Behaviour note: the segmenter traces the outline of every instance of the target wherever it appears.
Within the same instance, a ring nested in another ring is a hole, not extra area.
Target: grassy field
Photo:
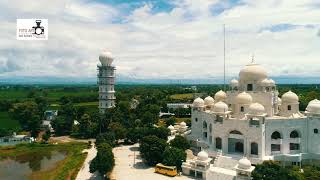
[[[47,96],[50,102],[51,101],[56,101],[62,97],[65,96],[97,96],[97,91],[91,91],[87,89],[82,89],[75,91],[66,91],[62,89],[49,89],[51,90],[47,90]],[[15,89],[11,89],[7,90],[0,90],[0,100],[12,100],[16,99],[20,100],[24,99],[28,99],[28,94],[30,91],[31,90]]]
[[[176,100],[186,100],[193,99],[193,94],[192,93],[188,93],[186,94],[175,94],[170,96],[171,99]]]
[[[0,100],[18,99],[26,99],[27,97],[28,92],[21,90],[0,90]]]
[[[83,163],[86,157],[86,153],[82,153],[83,149],[87,148],[87,143],[66,143],[60,144],[55,145],[51,144],[23,144],[15,146],[9,147],[4,147],[0,148],[0,157],[17,156],[32,154],[39,154],[44,153],[50,151],[67,151],[67,157],[63,160],[57,163],[55,167],[45,171],[38,171],[34,172],[30,175],[29,179],[36,180],[40,180],[44,179],[46,180],[75,179],[75,178]]]
[[[0,112],[0,128],[12,129],[19,128],[20,126],[19,122],[13,119],[11,119],[8,113],[9,112]]]

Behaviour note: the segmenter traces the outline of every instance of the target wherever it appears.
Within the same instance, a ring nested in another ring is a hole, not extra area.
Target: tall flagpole
[[[223,86],[225,92],[226,89],[226,76],[225,71],[226,67],[225,58],[225,24],[223,24],[223,35],[224,45],[223,49],[224,61],[224,85]]]

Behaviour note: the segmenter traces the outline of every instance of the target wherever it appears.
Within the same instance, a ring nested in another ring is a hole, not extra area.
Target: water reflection
[[[31,172],[42,171],[47,170],[55,167],[59,161],[63,160],[66,156],[66,152],[52,151],[45,151],[47,152],[43,152],[39,153],[39,152],[22,155],[23,156],[11,157],[5,158],[0,161],[0,179],[3,180],[17,180],[17,179],[21,180],[28,179],[28,177],[33,173]]]

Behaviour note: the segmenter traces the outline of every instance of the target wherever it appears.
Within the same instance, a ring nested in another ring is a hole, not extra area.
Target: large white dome
[[[265,109],[264,106],[258,103],[252,103],[249,107],[249,113],[255,115],[263,115],[261,114],[265,113]]]
[[[224,101],[226,98],[226,93],[223,91],[221,90],[217,92],[214,97],[215,101]]]
[[[111,52],[107,51],[103,51],[99,56],[99,59],[102,65],[105,66],[109,66],[111,65],[113,61],[113,57]]]
[[[251,168],[251,164],[250,160],[249,160],[245,157],[244,157],[238,161],[238,168],[246,170]]]
[[[214,99],[210,96],[209,96],[205,98],[204,101],[204,105],[207,106],[213,106],[214,104]]]
[[[267,78],[267,72],[264,68],[257,64],[253,63],[247,65],[242,69],[240,71],[239,76],[241,81],[259,81]]]
[[[316,114],[320,114],[320,101],[317,99],[315,99],[309,102],[307,107],[306,110],[308,113]]]
[[[236,96],[236,102],[239,104],[250,104],[252,103],[252,99],[251,95],[245,92],[243,92],[239,94]]]
[[[222,113],[229,111],[228,110],[228,105],[225,103],[221,101],[219,101],[219,102],[214,104],[213,111],[213,112]]]
[[[283,94],[281,98],[283,103],[290,103],[288,104],[294,103],[298,103],[299,101],[299,99],[297,95],[291,91],[286,92],[285,94]]]
[[[279,96],[277,101],[279,102],[277,102],[279,106],[280,105],[282,104],[282,101],[280,97]]]
[[[208,159],[209,157],[208,158],[208,153],[207,153],[204,151],[200,151],[197,156],[199,160],[204,161]]]
[[[201,98],[199,97],[195,99],[192,105],[194,105],[192,106],[196,108],[200,107],[204,107],[204,100]]]

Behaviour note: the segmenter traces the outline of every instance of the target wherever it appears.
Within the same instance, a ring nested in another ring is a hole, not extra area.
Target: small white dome
[[[228,105],[225,103],[221,101],[217,102],[219,103],[214,104],[213,111],[213,112],[222,113],[229,111],[228,110]]]
[[[214,99],[210,96],[209,96],[205,98],[204,101],[204,105],[206,106],[210,106],[214,105]]]
[[[282,101],[280,97],[279,96],[277,102],[278,100],[278,105],[281,105],[282,103]]]
[[[239,104],[250,104],[252,103],[252,99],[251,95],[245,92],[243,92],[239,94],[236,96],[236,102]]]
[[[315,99],[309,102],[307,107],[306,110],[308,113],[319,114],[320,114],[320,101],[317,99]]]
[[[169,124],[168,129],[173,130],[174,130],[174,128],[171,124],[170,126]]]
[[[214,99],[217,101],[224,101],[226,98],[226,93],[223,91],[222,90],[218,91],[214,96]]]
[[[193,103],[193,107],[197,108],[198,107],[204,107],[204,100],[201,98],[199,97],[195,99]]]
[[[264,87],[269,86],[270,83],[268,79],[263,79],[262,82],[261,80],[259,84]]]
[[[106,66],[110,66],[112,63],[114,58],[113,57],[111,52],[107,51],[103,51],[99,56],[99,59],[102,65]]]
[[[239,74],[241,82],[242,81],[259,81],[267,78],[267,72],[264,68],[257,64],[253,63],[247,65],[242,69],[241,69]]]
[[[269,79],[269,85],[271,86],[275,86],[275,81],[273,79]]]
[[[282,95],[281,100],[282,98],[282,102],[287,103],[298,103],[299,99],[297,95],[291,91],[290,91],[286,92],[286,93]]]
[[[255,115],[263,115],[261,114],[265,113],[265,109],[264,106],[258,103],[252,103],[249,107],[249,113]]]
[[[244,157],[238,161],[238,168],[246,170],[251,168],[251,164],[250,160],[249,160],[245,157]]]
[[[180,126],[185,127],[186,125],[186,123],[185,122],[181,122],[180,125]]]
[[[208,158],[208,153],[204,151],[200,151],[197,156],[199,160],[204,161],[208,159],[209,157]]]
[[[233,87],[233,88],[238,86],[239,84],[238,80],[234,79],[233,78],[230,82],[230,86]]]

